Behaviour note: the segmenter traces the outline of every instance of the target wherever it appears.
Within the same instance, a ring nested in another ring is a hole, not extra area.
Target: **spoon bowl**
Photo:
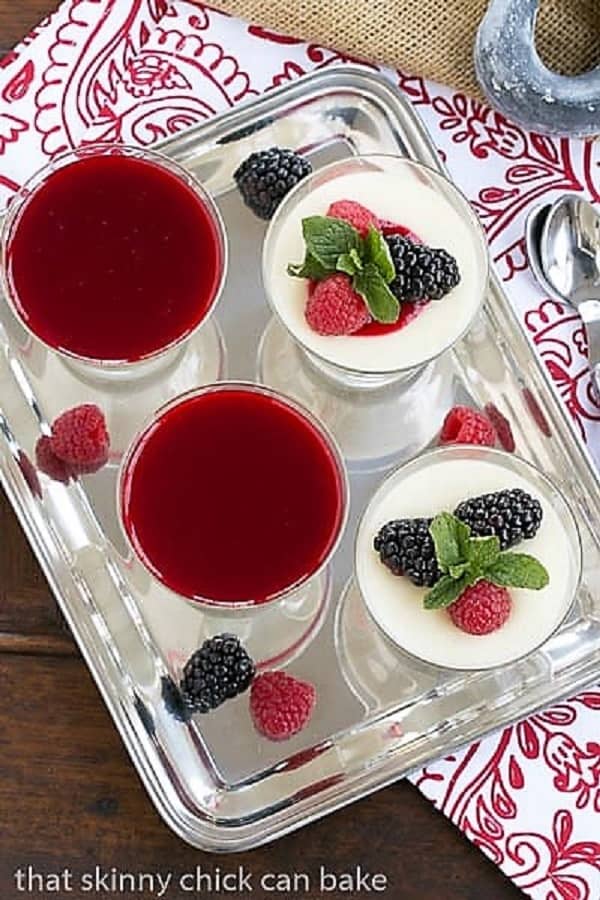
[[[600,397],[600,216],[592,204],[577,195],[566,194],[558,198],[550,208],[542,224],[539,242],[539,263],[545,279],[557,296],[577,309],[585,325],[592,382],[596,397]]]
[[[525,225],[525,238],[527,257],[532,271],[536,279],[547,295],[565,303],[565,298],[557,292],[546,276],[542,263],[541,254],[541,237],[543,228],[551,208],[551,204],[546,204],[533,208],[528,214]]]
[[[576,307],[592,299],[600,300],[600,216],[592,204],[579,196],[567,194],[559,198],[550,208],[543,223],[540,238],[540,247],[542,267],[547,279],[556,291]]]

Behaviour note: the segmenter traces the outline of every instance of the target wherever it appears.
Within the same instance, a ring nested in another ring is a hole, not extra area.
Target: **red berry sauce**
[[[134,450],[123,479],[121,501],[124,525],[137,554],[162,582],[181,596],[225,604],[235,602],[263,603],[315,572],[327,557],[337,537],[343,518],[345,499],[343,481],[335,455],[321,433],[304,416],[279,399],[244,388],[218,389],[186,399],[164,412],[145,433]]]
[[[21,211],[7,253],[7,266],[19,312],[30,329],[51,347],[91,359],[109,361],[135,361],[159,351],[193,330],[204,318],[215,297],[224,264],[217,229],[209,210],[191,187],[161,165],[121,154],[89,156],[55,171],[32,194]]]

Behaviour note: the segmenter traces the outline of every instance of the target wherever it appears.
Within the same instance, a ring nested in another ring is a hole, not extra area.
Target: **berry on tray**
[[[488,634],[502,627],[509,618],[512,607],[512,601],[508,590],[485,580],[480,580],[465,590],[448,608],[448,612],[454,624],[463,631],[475,635],[483,635]]]
[[[374,540],[374,548],[379,555],[382,563],[395,575],[405,575],[417,586],[432,587],[442,575],[437,563],[434,544],[429,529],[431,519],[423,518],[391,520],[381,528]]]
[[[186,722],[190,719],[192,712],[190,705],[186,703],[179,687],[173,679],[169,676],[161,676],[161,696],[164,703],[165,707],[171,715],[179,721]]]
[[[345,221],[356,229],[362,237],[365,237],[371,226],[377,229],[379,226],[378,217],[367,208],[355,201],[342,199],[334,202],[330,205],[327,211],[327,216],[339,219]]]
[[[273,147],[267,150],[252,153],[237,169],[234,174],[234,179],[245,203],[260,219],[269,220],[285,196],[299,181],[311,173],[312,167],[309,161],[292,150]]]
[[[268,671],[256,677],[252,685],[250,697],[250,711],[255,726],[260,733],[271,740],[285,740],[301,731],[309,721],[316,703],[316,691],[313,685],[295,678],[281,671]]]
[[[510,423],[504,414],[492,403],[487,403],[484,409],[486,415],[495,429],[500,444],[504,450],[511,453],[515,451],[516,446]]]
[[[457,286],[460,281],[460,275],[456,261],[446,250],[431,248],[423,244],[414,242],[407,237],[400,234],[388,234],[385,238],[394,264],[395,276],[390,285],[390,289],[400,302],[422,303],[431,300],[439,300]]]
[[[359,330],[370,321],[369,311],[362,297],[353,289],[352,284],[348,276],[341,274],[337,274],[317,283],[310,295],[305,310],[305,316],[308,323],[313,330],[322,335],[347,335]]]
[[[499,539],[501,549],[505,550],[524,540],[534,538],[542,522],[543,512],[540,502],[522,489],[516,488],[492,493],[465,500],[458,505],[454,512],[455,516],[468,525],[474,537],[483,537],[493,535]]]
[[[206,640],[198,650],[193,653],[184,666],[180,687],[184,703],[193,712],[206,713],[216,708],[226,701],[246,691],[254,678],[255,664],[236,636],[225,633]]]
[[[42,490],[36,469],[30,458],[23,450],[19,450],[17,459],[17,463],[32,493],[40,499],[42,496]]]
[[[36,444],[35,451],[36,463],[39,470],[52,479],[60,482],[66,485],[71,479],[76,477],[71,466],[57,456],[52,448],[51,439],[48,435],[42,435],[38,440]]]
[[[497,438],[496,430],[489,419],[482,413],[470,407],[457,405],[448,412],[443,424],[440,436],[440,444],[456,443],[471,444],[486,446],[494,446]]]
[[[60,415],[53,423],[50,439],[50,448],[57,457],[69,466],[77,474],[94,473],[107,462],[110,441],[105,419],[101,410],[95,404],[84,404],[68,410]]]

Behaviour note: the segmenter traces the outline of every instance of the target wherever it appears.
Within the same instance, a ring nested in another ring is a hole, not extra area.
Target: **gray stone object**
[[[490,0],[489,8],[480,25],[475,46],[475,65],[478,81],[490,104],[511,120],[529,130],[552,134],[586,137],[600,134],[600,67],[575,76],[565,76],[552,71],[542,63],[535,46],[535,22],[540,0]]]

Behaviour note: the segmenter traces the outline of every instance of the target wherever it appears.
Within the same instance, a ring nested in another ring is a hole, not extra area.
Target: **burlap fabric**
[[[338,49],[353,56],[388,64],[460,89],[472,95],[479,95],[472,59],[476,30],[487,6],[487,0],[212,0],[211,5],[247,20],[309,41]],[[536,37],[538,51],[547,65],[567,75],[580,72],[600,63],[600,0],[541,0]]]

